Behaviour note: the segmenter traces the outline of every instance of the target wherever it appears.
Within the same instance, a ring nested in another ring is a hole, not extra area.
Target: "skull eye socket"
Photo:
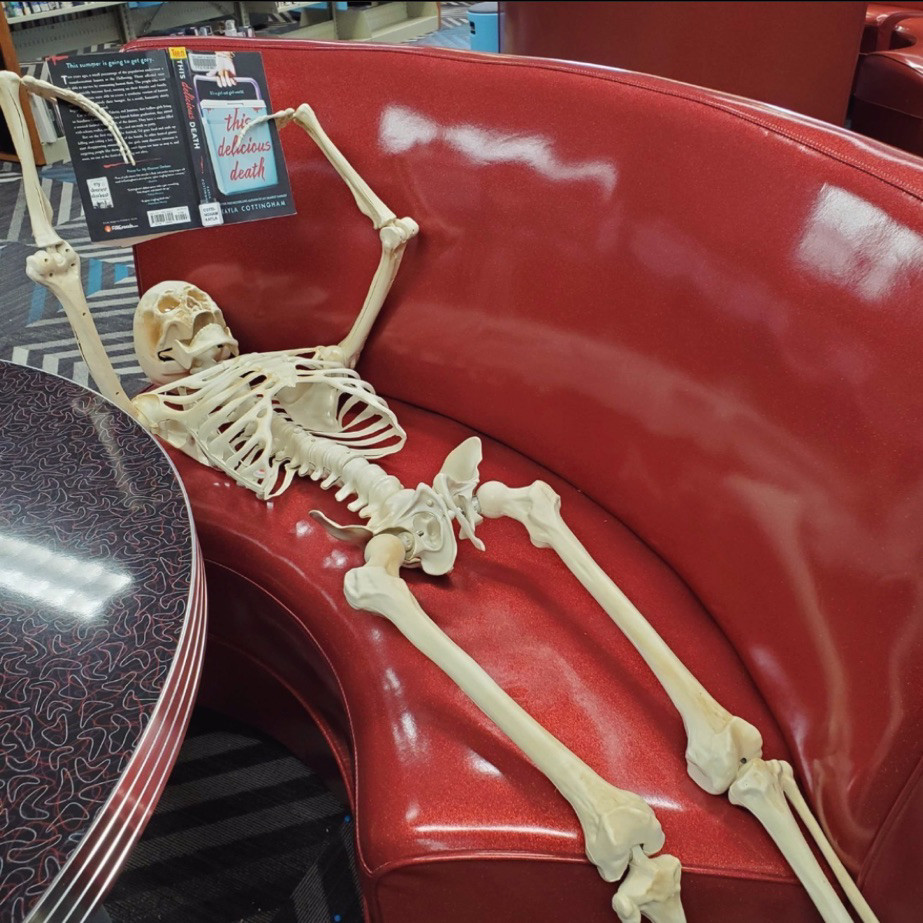
[[[165,295],[156,302],[156,309],[160,312],[164,314],[168,313],[177,309],[180,305],[179,299],[171,295]]]

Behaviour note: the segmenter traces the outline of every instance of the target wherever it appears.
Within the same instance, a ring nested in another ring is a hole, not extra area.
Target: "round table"
[[[152,811],[176,757],[195,698],[204,646],[206,600],[203,570],[187,499],[173,465],[153,438],[130,417],[98,395],[71,382],[37,370],[0,362],[0,919],[1,923],[83,921],[101,900]]]

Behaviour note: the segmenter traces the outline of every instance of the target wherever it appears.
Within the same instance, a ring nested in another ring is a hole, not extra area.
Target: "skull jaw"
[[[199,330],[190,341],[176,340],[158,353],[159,357],[167,354],[179,369],[166,381],[171,381],[204,369],[212,367],[225,360],[239,354],[238,343],[225,326],[212,322]]]

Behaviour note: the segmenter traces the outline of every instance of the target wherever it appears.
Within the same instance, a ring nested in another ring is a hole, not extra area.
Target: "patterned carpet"
[[[176,767],[155,814],[105,903],[113,923],[359,923],[363,919],[356,875],[351,817],[315,774],[271,740],[201,709],[195,714]],[[92,387],[60,304],[44,287],[32,283],[25,274],[25,260],[34,250],[18,164],[0,164],[0,358],[56,373]],[[78,251],[87,298],[102,339],[129,395],[137,393],[146,382],[133,353],[131,327],[138,293],[131,249],[90,242],[70,164],[58,164],[41,169],[42,187],[51,204],[56,230]],[[470,45],[466,3],[443,3],[442,29],[415,40],[412,44],[467,49]]]
[[[351,816],[314,774],[279,745],[202,708],[196,712],[169,783],[155,813],[105,904],[113,923],[154,923],[161,920],[182,923],[318,923],[359,923],[362,919],[355,875]]]
[[[466,2],[442,2],[441,7],[441,25],[440,29],[409,42],[408,44],[449,48],[460,50],[470,50],[470,31],[467,10],[474,3]]]
[[[43,287],[32,283],[25,274],[25,260],[34,250],[18,165],[3,163],[0,168],[0,290],[3,294],[0,310],[0,358],[54,372],[85,385],[89,384],[86,367],[81,358],[63,311],[54,296]],[[81,258],[83,280],[92,312],[103,341],[130,394],[137,393],[145,380],[134,357],[131,332],[133,312],[138,299],[132,252],[109,244],[90,242],[70,165],[58,164],[41,170],[43,188],[51,203],[57,232],[76,249]]]

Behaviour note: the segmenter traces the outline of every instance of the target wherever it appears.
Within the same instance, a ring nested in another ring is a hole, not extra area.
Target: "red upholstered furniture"
[[[851,110],[851,124],[855,130],[923,157],[923,9],[892,10],[889,14],[880,16],[879,37],[876,50],[862,56],[857,71]]]
[[[905,19],[923,14],[923,2],[909,2],[901,5],[883,4],[868,4],[861,48],[862,53],[876,51],[889,50],[892,46],[895,27]],[[898,37],[897,45],[903,44]]]
[[[847,110],[866,9],[862,2],[631,2],[579,2],[564,0],[533,2],[517,0],[502,5],[505,14],[501,48],[507,53],[589,62],[655,74],[764,101],[841,125]]]
[[[923,833],[923,624],[920,564],[923,545],[923,311],[923,164],[872,142],[765,106],[651,77],[574,64],[420,49],[274,42],[240,44],[263,52],[274,107],[310,100],[327,130],[386,202],[422,225],[359,369],[394,405],[409,434],[407,448],[385,464],[408,484],[431,479],[448,450],[474,431],[485,440],[482,476],[521,485],[543,476],[559,490],[574,530],[721,702],[762,729],[767,756],[791,759],[823,824],[885,923],[917,923],[923,898],[920,838]],[[204,693],[208,701],[265,727],[298,752],[310,756],[314,721],[328,740],[355,810],[361,876],[370,920],[406,923],[612,921],[611,892],[583,857],[575,816],[548,783],[458,691],[381,619],[349,609],[342,596],[343,573],[362,562],[358,550],[331,540],[307,515],[315,506],[342,520],[344,511],[312,483],[299,483],[268,505],[211,470],[178,456],[210,568],[211,624]],[[755,819],[695,786],[685,773],[681,722],[639,657],[551,554],[532,547],[516,523],[497,520],[478,529],[489,550],[481,555],[466,542],[449,578],[411,577],[421,603],[509,692],[606,778],[651,800],[684,867],[683,892],[690,922],[816,923],[818,915]],[[248,351],[335,342],[349,328],[378,258],[378,240],[331,168],[300,131],[283,132],[299,215],[173,236],[137,248],[142,288],[171,277],[191,280],[214,295]]]

